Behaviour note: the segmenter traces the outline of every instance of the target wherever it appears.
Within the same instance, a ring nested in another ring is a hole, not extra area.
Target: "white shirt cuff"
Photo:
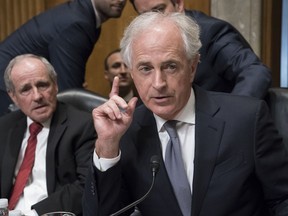
[[[98,155],[97,156],[95,149],[94,151],[93,158],[93,162],[97,169],[103,172],[107,171],[110,168],[117,164],[120,160],[121,155],[121,151],[120,151],[118,156],[114,158],[106,159],[108,158],[99,158]]]

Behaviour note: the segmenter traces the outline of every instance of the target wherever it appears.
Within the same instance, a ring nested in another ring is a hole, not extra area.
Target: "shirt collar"
[[[133,91],[132,89],[128,94],[123,97],[124,100],[128,102],[129,102],[132,97],[134,96]]]
[[[91,0],[91,2],[93,6],[94,11],[96,19],[96,28],[99,28],[101,26],[102,22],[100,18],[99,14],[95,5],[94,0]]]
[[[189,124],[195,124],[195,96],[193,88],[191,89],[191,93],[187,103],[184,107],[173,120],[178,120],[176,121],[183,122]],[[153,114],[155,118],[157,126],[158,132],[160,132],[164,124],[167,120],[164,119],[154,114]]]
[[[49,128],[50,127],[51,119],[50,117],[48,120],[43,123],[40,124],[42,124],[44,128]],[[27,117],[27,126],[29,126],[33,121],[31,118]]]

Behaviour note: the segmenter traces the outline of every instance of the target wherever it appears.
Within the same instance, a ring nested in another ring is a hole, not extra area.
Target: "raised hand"
[[[97,132],[98,136],[95,146],[97,155],[104,158],[113,158],[117,156],[119,152],[119,141],[130,125],[132,120],[134,111],[136,106],[137,98],[135,97],[130,100],[128,104],[126,103],[124,99],[118,96],[119,90],[119,78],[115,76],[113,83],[111,91],[109,95],[110,99],[106,103],[94,109],[92,115],[93,113],[94,126]]]

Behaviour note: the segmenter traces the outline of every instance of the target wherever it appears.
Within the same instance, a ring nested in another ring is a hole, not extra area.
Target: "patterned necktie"
[[[176,129],[176,125],[177,121],[173,120],[165,122],[164,127],[169,135],[170,139],[167,145],[165,157],[165,165],[177,199],[183,215],[186,216],[191,216],[191,205],[192,197],[190,187],[187,176],[186,172],[185,172],[180,143]]]
[[[35,156],[35,152],[37,141],[37,137],[38,133],[42,130],[43,126],[39,123],[33,122],[29,127],[29,129],[30,135],[28,139],[28,143],[25,151],[24,158],[16,178],[11,197],[10,196],[9,203],[9,207],[8,205],[9,210],[13,210],[15,207],[19,199],[28,180],[32,170],[34,164]]]

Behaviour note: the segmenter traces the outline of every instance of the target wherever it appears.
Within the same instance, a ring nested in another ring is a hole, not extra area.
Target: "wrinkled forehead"
[[[177,27],[172,25],[170,26],[161,25],[159,26],[155,26],[150,28],[138,35],[134,40],[132,44],[132,66],[135,62],[135,59],[141,56],[152,56],[158,54],[158,56],[162,54],[168,53],[172,53],[177,54],[185,52],[184,43],[181,35],[179,31],[177,31]]]
[[[39,59],[28,57],[29,58],[24,58],[17,61],[14,65],[11,70],[11,76],[16,76],[19,74],[31,72],[36,72],[34,73],[41,72],[45,71],[45,66]]]

